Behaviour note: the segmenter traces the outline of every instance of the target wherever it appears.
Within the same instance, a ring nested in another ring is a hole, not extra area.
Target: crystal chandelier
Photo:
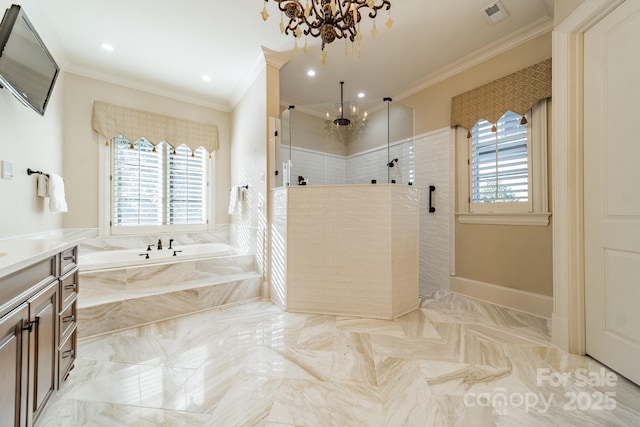
[[[361,40],[360,23],[362,19],[362,13],[367,13],[368,17],[373,19],[372,36],[377,36],[375,21],[378,11],[382,9],[389,10],[391,5],[389,0],[306,0],[304,7],[301,0],[273,0],[278,3],[278,7],[281,12],[280,31],[287,35],[292,34],[296,39],[294,51],[297,51],[297,40],[303,36],[321,37],[322,43],[322,63],[326,57],[325,46],[338,39],[347,39],[358,45],[358,55]],[[269,15],[266,8],[266,3],[270,0],[266,0],[261,14],[264,21],[268,19]],[[385,25],[390,28],[394,22],[389,15]],[[307,53],[307,44],[305,39],[304,49]],[[285,25],[285,15],[288,21]],[[347,45],[344,53],[348,52]],[[363,7],[369,10],[364,10],[360,11]]]
[[[344,82],[340,81],[340,103],[336,105],[336,118],[332,121],[330,112],[326,112],[326,118],[324,130],[326,136],[330,137],[344,145],[348,145],[352,141],[356,139],[364,129],[367,123],[367,112],[360,116],[357,104],[353,101],[345,108],[343,93]]]

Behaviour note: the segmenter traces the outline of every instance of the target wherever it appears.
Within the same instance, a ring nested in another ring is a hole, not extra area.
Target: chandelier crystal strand
[[[353,43],[358,37],[358,51],[360,43],[360,23],[365,16],[374,20],[372,34],[377,35],[375,20],[379,10],[390,10],[391,5],[390,0],[303,0],[279,0],[275,0],[281,13],[281,31],[286,35],[291,34],[298,39],[303,35],[321,38],[321,48],[324,52],[326,46],[337,39],[348,39]],[[265,21],[269,16],[266,10],[266,3],[270,0],[265,0],[265,6],[261,15]],[[390,13],[385,25],[390,29],[393,24]],[[326,55],[322,54],[323,59],[326,59]],[[364,8],[369,11],[360,10]],[[284,21],[286,15],[287,22]]]

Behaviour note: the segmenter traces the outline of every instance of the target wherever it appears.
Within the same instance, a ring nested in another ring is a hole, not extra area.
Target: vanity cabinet
[[[27,327],[29,338],[29,387],[30,395],[28,416],[36,420],[50,397],[56,388],[57,380],[56,367],[58,309],[58,281],[54,280],[29,300],[29,323]]]
[[[0,423],[1,427],[22,427],[26,426],[27,382],[28,356],[28,335],[24,333],[23,329],[29,322],[28,303],[23,303],[0,319],[0,377],[2,381],[0,388],[0,412],[1,416]]]
[[[31,427],[37,424],[37,420],[51,397],[66,379],[75,359],[76,329],[75,317],[78,283],[77,266],[75,262],[75,247],[37,261],[17,271],[0,278],[0,427]]]
[[[62,384],[67,378],[74,365],[76,352],[77,334],[77,328],[76,324],[77,314],[77,301],[79,277],[77,266],[60,279],[60,305],[58,314],[59,326],[58,373],[58,378],[59,384]]]

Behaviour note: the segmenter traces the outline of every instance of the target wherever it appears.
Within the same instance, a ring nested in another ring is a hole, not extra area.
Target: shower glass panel
[[[277,148],[276,157],[276,164],[282,173],[278,174],[281,178],[276,181],[277,186],[289,186],[291,182],[291,145],[292,123],[292,115],[293,107],[287,107],[281,114],[281,134],[280,143]]]
[[[282,185],[317,185],[391,183],[407,184],[413,182],[414,174],[413,142],[414,132],[414,109],[400,103],[380,101],[370,103],[344,101],[344,117],[350,120],[349,126],[337,126],[333,120],[341,116],[339,104],[321,104],[290,107],[283,107],[281,126],[282,133],[278,165],[282,165]]]

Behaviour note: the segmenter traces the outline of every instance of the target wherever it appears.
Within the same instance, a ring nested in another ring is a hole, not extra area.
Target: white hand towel
[[[235,213],[237,207],[238,199],[238,187],[232,187],[230,191],[230,197],[229,201],[228,214],[232,214]]]
[[[48,191],[50,199],[49,209],[51,213],[58,213],[67,212],[68,210],[67,204],[65,198],[64,182],[62,178],[55,174],[50,174],[48,181]]]
[[[37,185],[37,195],[40,197],[48,197],[48,179],[46,175],[40,174],[42,175],[38,175],[36,183]]]

